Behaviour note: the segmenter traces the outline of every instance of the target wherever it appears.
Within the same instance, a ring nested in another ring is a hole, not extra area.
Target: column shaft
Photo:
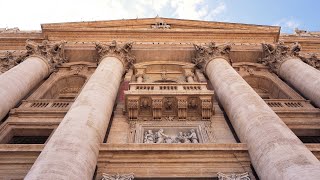
[[[227,61],[221,58],[217,58],[207,63],[206,72],[213,86],[218,98],[225,110],[235,130],[241,141],[247,143],[250,156],[252,163],[260,178],[273,180],[280,179],[298,179],[302,177],[305,179],[316,179],[320,177],[320,165],[318,160],[304,145],[264,101],[229,64]]]
[[[42,80],[49,75],[50,71],[49,70],[48,64],[44,62],[45,60],[38,57],[33,56],[28,58],[20,64],[0,75],[0,101],[1,99],[0,108],[0,120],[14,107]]]
[[[298,59],[291,58],[282,63],[279,69],[279,71],[278,75],[294,87],[307,98],[311,100],[313,102],[320,108],[320,71],[314,68]]]
[[[103,141],[110,119],[124,69],[123,65],[120,60],[114,57],[105,57],[100,63],[96,70],[90,78],[64,118],[54,133],[27,175],[25,179],[81,179],[92,179],[95,169],[99,151],[99,146]]]

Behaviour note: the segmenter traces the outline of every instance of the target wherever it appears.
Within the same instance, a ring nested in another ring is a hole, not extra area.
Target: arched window
[[[73,76],[64,77],[56,81],[47,92],[43,95],[41,99],[73,99],[77,96],[80,91],[86,80],[86,77],[75,75]]]

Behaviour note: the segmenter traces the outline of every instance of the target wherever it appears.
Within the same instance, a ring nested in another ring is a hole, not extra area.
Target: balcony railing
[[[313,111],[318,110],[318,109],[312,106],[308,100],[302,100],[284,99],[266,99],[265,101],[273,110],[277,112],[278,111]]]

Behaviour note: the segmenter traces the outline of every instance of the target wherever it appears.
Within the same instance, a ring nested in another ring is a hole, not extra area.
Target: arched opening
[[[41,99],[73,99],[77,96],[80,91],[86,80],[86,77],[80,76],[67,76],[69,77],[64,77],[56,81],[47,92],[43,95]]]
[[[284,91],[274,82],[270,79],[266,77],[262,76],[245,76],[244,79],[263,99],[291,99],[289,95]]]

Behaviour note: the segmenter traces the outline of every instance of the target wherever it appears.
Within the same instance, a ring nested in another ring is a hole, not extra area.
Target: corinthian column
[[[97,44],[96,47],[101,58],[97,68],[86,84],[60,124],[48,142],[29,172],[25,178],[30,180],[55,179],[92,179],[95,170],[99,149],[99,145],[103,142],[113,109],[121,80],[126,68],[133,62],[133,58],[128,55],[131,45],[129,43],[122,47],[118,47],[115,42],[110,45]]]
[[[276,73],[280,77],[297,89],[303,95],[310,100],[320,108],[320,71],[315,68],[320,68],[320,60],[313,56],[309,58],[301,57],[304,61],[304,62],[298,57],[298,53],[300,50],[300,45],[294,44],[291,48],[281,43],[273,45],[267,44],[263,44],[264,53],[264,57],[260,62],[270,67],[272,71]]]
[[[261,179],[279,180],[286,179],[298,179],[302,177],[305,179],[316,179],[320,177],[320,164],[318,160],[304,145],[295,135],[254,90],[247,83],[232,67],[229,63],[228,53],[231,46],[218,47],[213,44],[208,47],[196,46],[197,56],[194,62],[205,71],[211,82],[214,88],[215,93],[226,112],[237,134],[242,142],[247,144],[251,161],[256,171]]]
[[[9,110],[18,104],[37,84],[51,73],[57,64],[63,63],[65,60],[63,54],[63,49],[64,43],[49,43],[46,41],[44,41],[40,44],[35,43],[27,40],[27,54],[23,57],[27,59],[20,62],[21,58],[17,61],[12,59],[12,55],[7,55],[6,59],[2,59],[1,68],[4,72],[4,70],[8,70],[0,75],[0,120],[5,117]],[[18,63],[21,63],[15,66],[13,66]],[[7,69],[11,68],[10,70]]]

